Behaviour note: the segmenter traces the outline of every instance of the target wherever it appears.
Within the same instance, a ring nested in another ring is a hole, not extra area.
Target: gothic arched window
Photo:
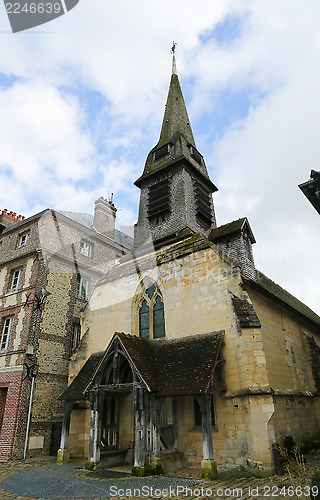
[[[140,301],[139,314],[139,336],[142,338],[160,338],[165,337],[164,303],[160,292],[154,283],[147,288]]]

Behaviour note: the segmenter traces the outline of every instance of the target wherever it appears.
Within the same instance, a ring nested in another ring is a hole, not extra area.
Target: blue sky
[[[218,224],[244,216],[248,217],[257,240],[255,251],[257,267],[320,313],[319,270],[309,264],[316,261],[319,247],[319,216],[303,196],[296,185],[308,179],[311,169],[320,170],[320,103],[319,36],[320,4],[315,0],[309,0],[307,10],[302,0],[271,0],[266,3],[253,0],[164,0],[160,7],[148,0],[112,2],[108,0],[80,0],[79,4],[67,14],[42,27],[12,35],[4,7],[0,4],[0,181],[2,190],[0,207],[29,216],[47,207],[92,212],[94,200],[100,196],[109,197],[112,191],[118,209],[117,226],[135,224],[140,191],[132,184],[141,174],[147,154],[158,140],[170,78],[172,41],[176,40],[178,71],[197,146],[205,158],[210,176],[219,189],[214,198]]]

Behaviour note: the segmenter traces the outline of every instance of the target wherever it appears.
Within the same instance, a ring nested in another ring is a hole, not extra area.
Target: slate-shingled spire
[[[173,58],[171,79],[163,121],[159,141],[155,148],[158,148],[167,143],[174,140],[176,136],[180,134],[184,136],[187,141],[195,147],[195,143],[187,111],[177,73],[175,54]]]
[[[135,236],[135,247],[139,246],[151,236],[154,241],[163,239],[179,232],[187,227],[196,232],[202,232],[207,235],[216,226],[212,196],[212,192],[218,190],[210,180],[203,157],[197,150],[177,73],[175,56],[173,52],[172,73],[166,105],[159,141],[149,154],[146,161],[143,174],[135,183],[141,190],[139,217],[136,227]]]

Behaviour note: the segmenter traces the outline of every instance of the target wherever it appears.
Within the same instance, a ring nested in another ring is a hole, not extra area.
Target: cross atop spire
[[[173,41],[173,45],[171,49],[171,53],[173,54],[172,67],[172,75],[177,75],[177,69],[176,65],[175,52],[177,44],[177,43]]]

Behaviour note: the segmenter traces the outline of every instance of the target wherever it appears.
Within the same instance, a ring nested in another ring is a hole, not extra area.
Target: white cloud
[[[75,98],[61,95],[55,87],[39,85],[29,81],[24,83],[16,83],[8,89],[0,92],[1,121],[0,126],[0,166],[10,174],[7,178],[8,191],[2,196],[10,198],[10,194],[18,189],[24,193],[22,199],[32,195],[39,197],[49,203],[55,199],[66,194],[62,192],[69,189],[68,182],[88,178],[94,167],[91,161],[94,150],[89,136],[82,130],[83,118],[77,102]]]

